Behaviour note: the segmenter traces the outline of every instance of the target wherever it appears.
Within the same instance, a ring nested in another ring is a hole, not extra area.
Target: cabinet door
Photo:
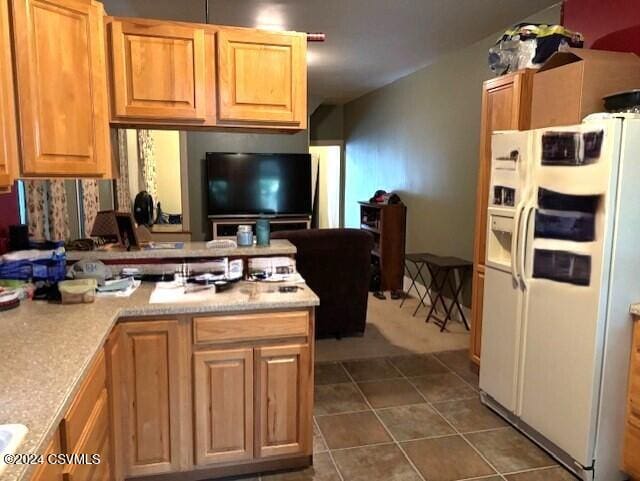
[[[119,366],[120,387],[121,392],[114,392],[114,399],[118,399],[120,409],[116,409],[115,423],[120,422],[120,451],[125,476],[138,476],[178,471],[180,467],[180,450],[186,448],[181,445],[180,393],[182,388],[180,347],[178,321],[172,320],[129,322],[120,325]]]
[[[14,36],[17,89],[19,104],[22,158],[22,173],[27,176],[101,176],[106,173],[110,162],[110,145],[103,23],[104,11],[100,3],[84,0],[15,0],[13,4]]]
[[[204,120],[206,115],[205,66],[205,34],[203,29],[165,23],[152,23],[114,20],[110,25],[111,30],[112,82],[115,115],[119,117],[128,117],[167,120]]]
[[[218,65],[219,111],[218,116],[221,121],[292,124],[301,128],[306,128],[306,39],[303,34],[283,33],[272,33],[260,31],[223,29],[218,32]]]
[[[199,352],[194,353],[194,403],[195,425],[195,460],[197,465],[203,465],[251,459],[253,455],[253,350],[248,348],[233,350],[222,350]]]
[[[480,362],[481,348],[482,321],[484,288],[484,278],[485,280],[484,266],[480,266],[474,268],[473,279],[472,306],[472,323],[470,347],[471,360],[477,364]]]
[[[310,453],[312,427],[309,422],[311,416],[312,400],[309,394],[314,390],[310,385],[312,364],[309,357],[309,347],[305,345],[287,345],[289,346],[264,347],[255,349],[256,360],[257,394],[256,455],[263,458],[271,456]]]
[[[0,0],[0,191],[9,189],[18,173],[15,169],[17,165],[18,157],[16,120],[16,116],[14,96],[13,69],[12,63],[9,12],[9,5],[8,0]]]

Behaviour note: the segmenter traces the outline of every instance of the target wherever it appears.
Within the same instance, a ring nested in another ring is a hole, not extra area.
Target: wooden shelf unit
[[[365,202],[360,202],[360,223],[361,229],[374,234],[374,247],[371,253],[374,258],[373,262],[379,263],[381,276],[381,291],[400,291],[403,287],[405,246],[406,242],[406,206],[402,204],[392,204],[388,205]]]

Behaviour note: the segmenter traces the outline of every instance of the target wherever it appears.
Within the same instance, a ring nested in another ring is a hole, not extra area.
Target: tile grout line
[[[474,446],[470,442],[451,422],[442,415],[420,390],[416,388],[419,394],[436,414],[441,417],[443,421],[449,425],[454,431],[458,435],[486,462],[489,467],[495,471],[499,477],[506,481],[506,479],[486,457]],[[463,382],[473,388],[473,386],[456,374],[453,370],[434,355],[429,355],[434,358],[437,362],[460,378]],[[413,385],[408,377],[405,376],[408,381]],[[474,478],[466,478],[470,480]],[[474,387],[474,390],[477,394],[477,392]]]
[[[443,421],[449,425],[454,431],[454,433],[461,437],[487,464],[498,476],[504,480],[507,480],[490,461],[473,445],[470,442],[451,422],[442,415],[424,395],[419,391],[427,403],[436,414],[441,417]],[[475,479],[473,478],[463,478],[466,479]]]
[[[417,475],[422,481],[427,481],[420,471],[410,458],[406,452],[379,416],[365,395],[346,368],[343,366],[348,375],[353,381],[357,389],[367,405],[368,405],[376,418],[380,424],[387,433],[395,446],[399,449],[411,467]],[[389,361],[389,365],[390,363],[403,377],[404,375],[393,363]]]
[[[325,437],[320,428],[319,424],[317,423],[316,416],[313,416],[313,423],[316,427],[323,441],[326,448],[326,452],[327,452],[331,462],[339,477],[341,481],[345,481],[343,476],[339,469],[331,451],[329,447]],[[319,453],[313,453],[316,454],[321,454]]]
[[[368,444],[364,445],[353,446],[341,448],[336,448],[331,451],[346,451],[363,448],[364,447],[375,447],[380,446],[395,445],[396,443],[392,440],[388,441]]]
[[[390,431],[379,416],[377,411],[399,407],[414,405],[423,403],[412,403],[405,405],[383,407],[377,410],[373,407],[360,387],[359,383],[363,383],[396,379],[404,379],[415,389],[424,401],[433,411],[439,417],[452,429],[453,433],[446,435],[419,438],[402,441],[407,442],[419,441],[425,439],[434,439],[457,435],[461,437],[495,473],[485,476],[466,478],[456,481],[469,481],[486,479],[497,475],[500,479],[506,480],[506,476],[519,473],[553,469],[558,465],[552,465],[505,473],[500,473],[496,467],[470,442],[466,435],[508,429],[510,426],[505,426],[476,431],[462,432],[446,419],[442,413],[436,408],[435,404],[475,399],[479,393],[478,389],[436,356],[435,353],[416,353],[415,356],[428,356],[433,358],[449,372],[474,391],[474,396],[445,400],[438,402],[430,402],[411,380],[412,378],[403,373],[390,359],[398,356],[385,356],[374,358],[364,358],[363,361],[368,361],[374,359],[384,359],[401,375],[397,377],[356,381],[343,364],[352,360],[336,361],[331,362],[339,365],[349,379],[346,383],[353,384],[369,408],[392,440],[388,443],[378,443],[367,445],[336,449],[336,451],[391,444],[396,445],[401,451],[409,463],[421,479],[425,478],[408,456],[401,444]],[[327,449],[336,469],[343,481],[344,479],[327,444]],[[315,417],[333,416],[343,414],[368,412],[366,410],[322,415]],[[318,428],[324,440],[324,435],[318,425]],[[328,383],[332,384],[343,384],[341,383]]]
[[[454,370],[448,366],[442,361],[434,354],[430,355],[439,363],[444,367],[448,369],[458,378],[464,383],[473,389],[476,393],[480,393],[479,386],[477,388],[461,376]]]
[[[561,468],[563,470],[569,471],[561,465],[556,463],[556,464],[552,465],[534,468],[531,468],[522,470],[518,470],[510,472],[504,473],[505,476],[509,476],[512,475],[532,472],[539,471],[549,470],[557,468]],[[573,473],[569,474],[573,475]]]
[[[318,387],[327,386],[334,386],[342,384],[349,384],[354,382],[357,383],[365,383],[381,381],[404,379],[404,376],[400,375],[400,376],[380,378],[381,379],[363,380],[357,381],[353,380],[349,380],[340,382],[331,383],[317,384]]]
[[[335,413],[319,414],[317,414],[313,415],[317,418],[321,418],[325,417],[341,415],[345,414],[355,414],[359,413],[368,412],[371,410],[369,409],[360,409],[362,410],[357,410],[343,411]]]
[[[313,416],[313,422],[321,436],[324,442],[329,458],[341,481],[345,481],[344,477],[339,467],[336,462],[332,452],[329,446],[325,436],[321,429],[319,424],[317,421],[317,416]],[[346,376],[350,379],[350,378],[344,367],[341,362],[337,362],[338,366],[342,369]],[[314,393],[316,386],[314,384]],[[314,371],[315,369],[315,362],[314,364]],[[315,401],[314,404],[315,407]]]
[[[505,429],[510,429],[509,425],[500,428],[471,432],[462,433],[452,426],[467,443],[497,472],[500,477],[506,480],[506,476],[523,472],[530,472],[545,469],[551,469],[559,464],[555,464],[550,466],[539,467],[518,471],[504,473],[500,473],[493,464],[488,461],[485,457],[469,440],[465,435],[484,432],[495,431]],[[475,387],[469,382],[448,366],[441,360],[436,355],[432,355],[437,361],[445,367],[450,369],[460,380],[471,387],[479,395],[481,389]],[[432,406],[436,411],[440,414],[436,407]]]

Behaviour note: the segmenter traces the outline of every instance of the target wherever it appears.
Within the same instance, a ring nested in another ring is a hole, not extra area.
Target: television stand
[[[236,239],[236,235],[239,225],[251,225],[255,236],[255,226],[256,222],[261,216],[253,217],[231,217],[219,218],[213,217],[209,219],[212,226],[212,239]],[[271,229],[272,232],[287,230],[300,230],[309,229],[311,221],[310,216],[301,216],[299,217],[269,217]]]

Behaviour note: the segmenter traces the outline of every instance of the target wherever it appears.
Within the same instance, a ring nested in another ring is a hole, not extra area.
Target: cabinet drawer
[[[106,384],[106,372],[104,351],[100,351],[98,357],[94,362],[87,377],[66,414],[61,423],[62,448],[67,452],[73,452]]]
[[[107,481],[109,478],[109,427],[108,400],[106,389],[103,389],[87,424],[79,440],[76,448],[72,453],[85,454],[90,457],[93,454],[100,454],[100,464],[76,464],[66,465],[63,472],[63,481]]]
[[[284,337],[306,337],[309,333],[309,316],[307,311],[289,312],[207,317],[195,317],[193,322],[194,334],[194,343],[199,344],[222,342],[231,342],[272,339]]]

